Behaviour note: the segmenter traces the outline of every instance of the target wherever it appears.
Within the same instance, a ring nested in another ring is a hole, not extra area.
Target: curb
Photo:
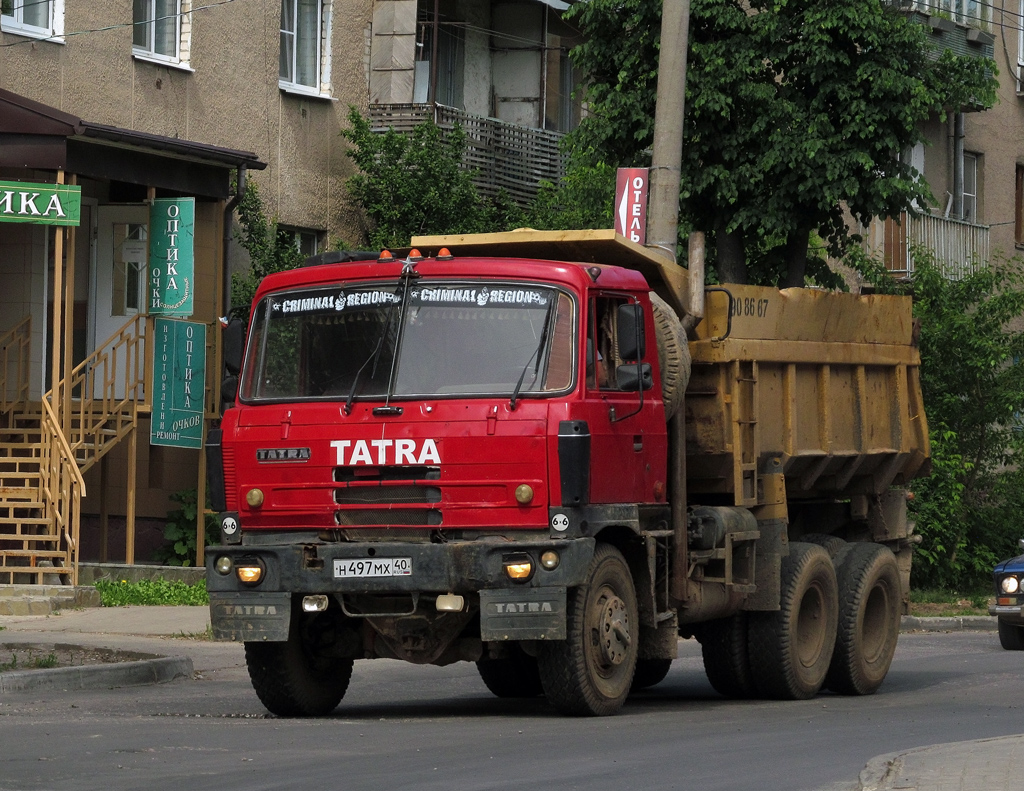
[[[925,631],[938,632],[961,631],[998,631],[997,618],[993,616],[927,617],[902,616],[900,632]]]
[[[879,791],[886,786],[882,785],[889,780],[897,777],[902,767],[902,757],[910,753],[919,751],[926,748],[917,748],[917,750],[911,750],[880,755],[869,760],[858,776],[859,784],[859,791]]]
[[[194,669],[191,657],[159,657],[151,659],[105,664],[38,670],[25,670],[0,673],[0,693],[41,689],[84,690],[163,683],[181,677],[192,677]]]

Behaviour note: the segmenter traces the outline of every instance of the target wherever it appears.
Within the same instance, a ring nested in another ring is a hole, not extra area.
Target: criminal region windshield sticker
[[[427,305],[439,307],[473,305],[484,307],[490,305],[499,305],[503,307],[543,307],[549,305],[550,293],[543,289],[488,287],[452,287],[414,288],[409,293],[409,304],[414,306]],[[401,298],[400,292],[381,289],[355,289],[326,293],[322,291],[293,293],[286,298],[270,298],[271,309],[274,313],[286,315],[338,313],[346,310],[380,306],[398,303]]]

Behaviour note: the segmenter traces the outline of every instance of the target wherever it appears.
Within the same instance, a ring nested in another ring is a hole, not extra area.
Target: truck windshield
[[[345,400],[354,386],[355,400],[386,396],[397,352],[392,395],[399,398],[444,396],[511,395],[519,384],[520,397],[563,391],[573,386],[575,303],[569,294],[550,287],[518,284],[412,283],[401,331],[399,326],[401,287],[395,284],[280,292],[266,297],[254,309],[240,388],[242,401]]]

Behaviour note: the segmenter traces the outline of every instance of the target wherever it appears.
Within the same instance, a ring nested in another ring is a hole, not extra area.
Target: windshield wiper
[[[539,372],[541,361],[541,353],[547,344],[547,340],[555,311],[555,298],[552,297],[549,306],[541,336],[538,344],[526,362],[516,384],[510,399],[510,410],[515,411],[520,391],[523,385],[525,377],[531,363],[536,357],[536,365],[534,371],[534,383]]]
[[[379,361],[382,348],[389,331],[394,313],[395,301],[388,305],[387,314],[376,345],[374,349],[357,371],[347,397],[343,411],[346,416],[351,413],[355,396],[362,374],[370,363],[374,363],[373,373],[376,373],[376,366]]]

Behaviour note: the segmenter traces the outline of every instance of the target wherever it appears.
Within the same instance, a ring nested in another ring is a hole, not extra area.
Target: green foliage
[[[252,181],[247,181],[245,193],[237,207],[240,227],[238,238],[240,243],[250,256],[250,267],[246,273],[232,273],[231,292],[232,312],[245,318],[247,323],[252,300],[260,281],[268,274],[295,268],[303,262],[303,256],[297,247],[292,232],[279,228],[276,222],[268,220],[257,185]]]
[[[925,28],[882,0],[841,0],[815,4],[807,0],[692,0],[681,194],[681,224],[711,232],[721,275],[763,283],[802,285],[808,233],[817,232],[830,255],[839,256],[850,244],[842,206],[859,219],[894,216],[915,202],[926,203],[931,196],[907,163],[894,155],[921,140],[921,122],[950,108],[991,106],[995,98],[995,65],[991,60],[932,51]],[[592,161],[641,166],[649,164],[653,130],[660,0],[591,0],[573,5],[568,14],[587,39],[571,55],[588,79],[588,114],[572,137],[576,148],[590,153]]]
[[[531,227],[540,230],[561,230],[603,228],[614,228],[613,214],[615,191],[616,169],[604,163],[589,164],[575,160],[570,162],[566,175],[557,185],[543,181],[537,197],[529,209],[527,224]]]
[[[181,508],[168,513],[164,534],[167,544],[153,552],[153,559],[165,565],[178,566],[195,566],[197,558],[197,489],[188,489],[170,495],[171,499],[180,504]],[[219,543],[219,537],[217,520],[213,514],[205,513],[206,546]]]
[[[102,606],[107,607],[138,605],[204,606],[209,604],[209,598],[203,580],[192,585],[179,581],[172,582],[162,579],[133,582],[110,580],[96,580],[95,587],[100,593]]]
[[[349,192],[362,208],[371,224],[368,235],[371,246],[378,249],[407,246],[413,235],[485,232],[522,225],[522,211],[505,195],[491,202],[480,198],[473,183],[473,172],[464,168],[462,163],[466,148],[466,135],[459,126],[446,133],[431,121],[417,125],[408,136],[390,129],[382,133],[374,132],[368,120],[352,106],[348,118],[351,127],[341,133],[351,144],[347,152],[360,170],[346,183]]]
[[[1024,355],[1024,335],[1018,318],[1024,313],[1024,280],[1018,262],[994,263],[959,281],[947,280],[923,251],[917,249],[914,281],[915,315],[921,319],[921,383],[932,436],[933,476],[914,482],[911,509],[923,541],[915,556],[914,585],[975,589],[987,583],[994,563],[1016,553],[1016,542],[1024,532],[1020,516],[1024,511],[1024,472],[1020,468],[1024,447],[1021,416],[1024,411],[1024,374],[1019,367]]]

